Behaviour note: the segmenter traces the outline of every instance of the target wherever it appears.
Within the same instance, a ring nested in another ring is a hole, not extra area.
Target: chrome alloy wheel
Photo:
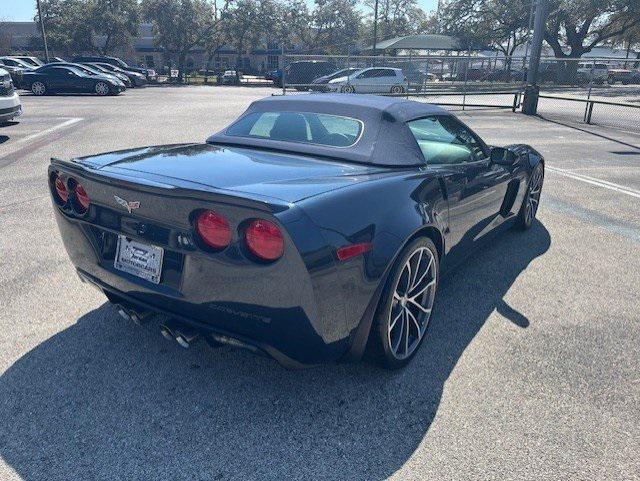
[[[106,83],[102,82],[98,82],[95,86],[95,92],[99,95],[104,96],[109,94],[109,87]]]
[[[529,194],[527,199],[526,214],[526,220],[527,224],[532,223],[538,208],[543,184],[544,174],[543,168],[539,164],[533,173],[530,185]]]
[[[431,314],[437,286],[437,276],[436,263],[433,252],[426,247],[418,247],[407,260],[398,279],[393,296],[393,300],[389,314],[387,335],[391,354],[398,360],[406,359],[416,350],[426,330]]]
[[[44,95],[46,91],[46,86],[41,82],[37,81],[32,84],[31,89],[33,94],[38,95]]]

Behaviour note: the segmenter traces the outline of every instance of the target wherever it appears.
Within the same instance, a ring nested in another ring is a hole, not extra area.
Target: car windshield
[[[360,138],[363,128],[362,122],[351,118],[326,114],[299,112],[254,112],[243,117],[227,129],[226,134],[230,136],[255,138],[289,142],[308,143],[339,147],[348,147],[354,145]]]

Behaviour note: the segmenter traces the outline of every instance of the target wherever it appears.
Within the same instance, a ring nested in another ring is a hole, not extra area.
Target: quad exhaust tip
[[[183,348],[187,349],[199,339],[199,332],[185,324],[179,323],[174,320],[169,320],[169,321],[161,325],[160,330],[161,334],[168,340],[174,340]]]
[[[142,325],[147,321],[151,314],[151,311],[138,311],[122,305],[120,305],[118,309],[118,314],[126,320],[131,321],[138,325]]]

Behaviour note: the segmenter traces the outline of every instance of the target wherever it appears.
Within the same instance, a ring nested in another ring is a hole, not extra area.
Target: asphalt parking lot
[[[230,348],[211,350],[203,342],[186,351],[162,338],[153,324],[140,328],[121,319],[103,296],[77,279],[60,241],[47,192],[46,171],[50,156],[65,158],[143,145],[200,141],[235,118],[251,101],[276,91],[267,88],[179,87],[132,90],[118,97],[60,96],[40,98],[24,95],[21,122],[0,128],[0,480],[55,480],[388,479],[442,479],[553,480],[640,479],[640,296],[640,134],[613,129],[576,126],[491,109],[460,113],[462,118],[488,141],[495,144],[530,143],[547,157],[547,174],[537,223],[528,233],[510,232],[476,255],[442,283],[429,335],[413,363],[400,372],[386,372],[368,363],[323,366],[301,371],[287,371],[272,361]]]

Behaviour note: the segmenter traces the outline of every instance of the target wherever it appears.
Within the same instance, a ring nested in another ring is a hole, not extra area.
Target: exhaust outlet
[[[175,339],[181,347],[185,348],[189,348],[191,344],[195,343],[199,337],[199,333],[195,330],[187,326],[181,326],[174,332],[175,336]]]
[[[191,327],[185,324],[179,322],[174,319],[170,319],[161,325],[160,330],[161,334],[168,340],[174,340],[183,348],[189,348],[191,344],[195,343],[199,337],[199,332]]]

